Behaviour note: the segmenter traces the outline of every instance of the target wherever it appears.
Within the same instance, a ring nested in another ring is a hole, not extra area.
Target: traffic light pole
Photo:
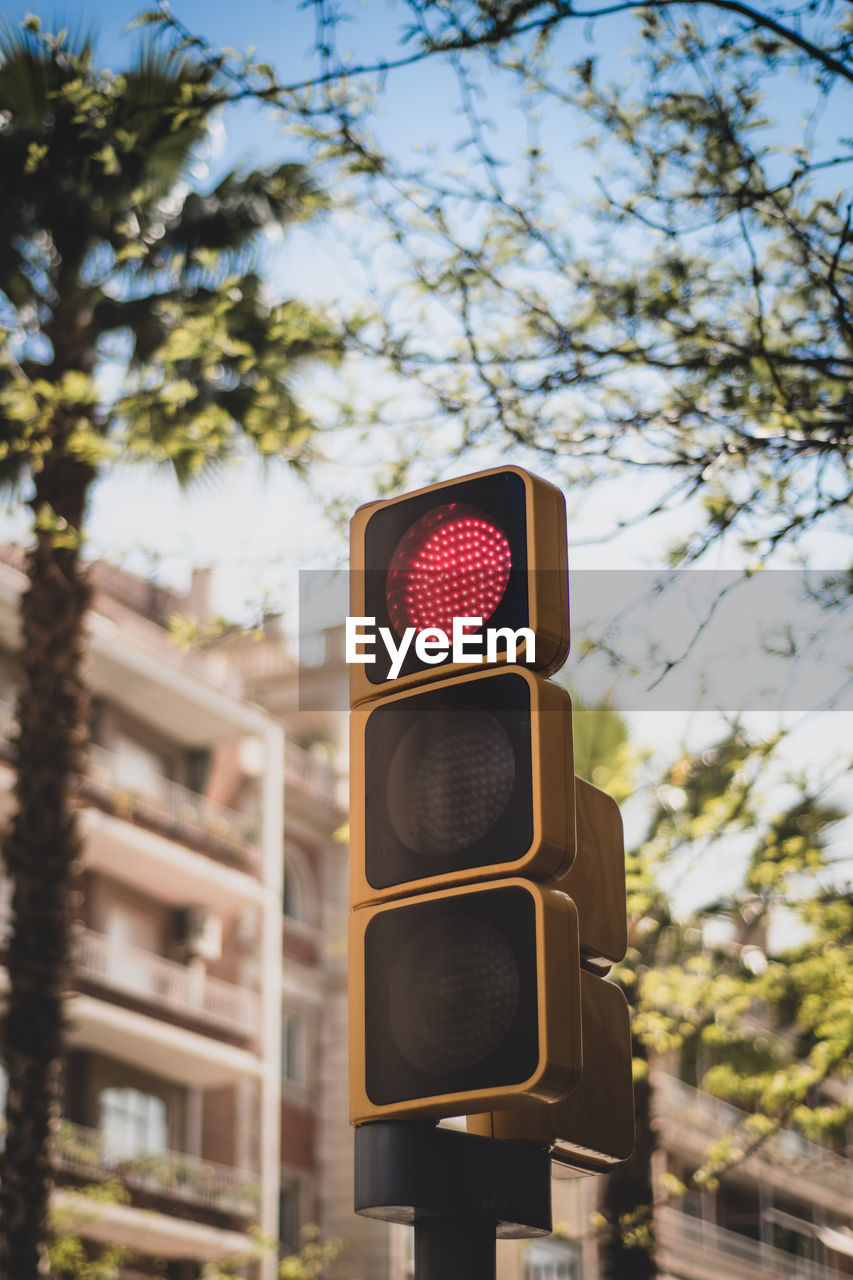
[[[550,1154],[546,1144],[494,1139],[416,1121],[375,1121],[357,1126],[355,1133],[355,1210],[366,1216],[415,1226],[415,1280],[495,1280],[495,1238],[537,1238],[551,1232]]]
[[[472,1218],[443,1218],[421,1217],[415,1219],[414,1230],[415,1280],[496,1280],[496,1237],[495,1224],[488,1219]]]

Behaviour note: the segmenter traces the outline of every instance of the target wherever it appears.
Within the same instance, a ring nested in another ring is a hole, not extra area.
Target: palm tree
[[[10,987],[3,1040],[8,1077],[5,1156],[0,1173],[0,1273],[9,1280],[30,1280],[46,1271],[44,1245],[51,1174],[51,1131],[57,1120],[72,901],[81,840],[69,786],[87,737],[87,696],[82,668],[89,589],[81,555],[87,500],[94,482],[112,459],[145,458],[169,462],[182,482],[248,446],[300,466],[309,459],[313,425],[294,400],[288,379],[297,360],[337,355],[341,344],[326,322],[295,302],[272,305],[264,300],[255,246],[259,230],[315,213],[322,200],[297,164],[228,175],[206,194],[190,191],[186,174],[224,97],[215,84],[216,71],[185,54],[145,46],[133,68],[118,77],[96,69],[89,37],[42,34],[37,19],[28,19],[21,30],[0,29],[0,378],[0,484],[19,486],[33,514],[33,533],[20,616],[20,677],[15,748],[16,807],[3,850],[13,889],[13,928],[7,959]],[[98,376],[107,364],[121,389],[106,399]]]

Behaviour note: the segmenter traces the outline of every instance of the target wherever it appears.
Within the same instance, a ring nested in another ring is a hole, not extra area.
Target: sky
[[[187,493],[180,493],[170,475],[138,467],[119,469],[96,487],[88,521],[90,555],[105,556],[139,573],[154,575],[176,586],[186,585],[191,565],[212,566],[215,603],[219,612],[243,622],[252,619],[260,607],[292,611],[295,570],[339,567],[347,555],[342,533],[322,517],[323,497],[345,489],[358,503],[373,497],[372,476],[383,443],[344,451],[315,480],[321,500],[283,468],[267,468],[248,462]],[[316,71],[313,7],[291,0],[212,1],[174,0],[173,10],[186,27],[205,36],[213,46],[252,50],[275,66],[280,78],[302,79]],[[650,500],[635,474],[577,508],[570,505],[571,564],[578,568],[626,569],[664,563],[666,547],[689,525],[689,510],[661,516],[614,539],[613,524]],[[265,252],[268,286],[275,296],[296,296],[321,306],[327,300],[359,298],[368,282],[344,239],[354,229],[338,216],[288,232],[280,243],[268,243]],[[449,146],[458,129],[456,86],[447,67],[429,62],[390,76],[378,125],[384,139],[397,150],[435,144]],[[299,157],[268,111],[247,102],[229,110],[213,141],[212,154],[194,175],[202,184],[224,169]],[[94,28],[100,62],[117,70],[129,62],[145,31],[128,29],[134,18],[148,6],[138,0],[80,1],[57,11]],[[406,9],[385,0],[341,6],[357,14],[357,21],[340,25],[339,46],[354,59],[393,55]],[[614,69],[622,73],[635,24],[628,14],[597,24],[572,27],[570,54],[573,59],[595,52],[609,59]],[[593,191],[592,163],[569,137],[561,140],[576,192]],[[503,146],[524,145],[516,117],[497,94],[487,101]],[[30,10],[40,13],[47,27],[53,8],[5,0],[1,11],[8,22],[22,19]],[[297,383],[297,393],[308,399],[325,391],[327,375],[319,371]],[[846,563],[840,541],[826,539],[822,556],[825,565]],[[0,529],[2,536],[24,536],[20,512],[11,512]],[[730,551],[721,545],[709,567],[719,569],[734,563]],[[474,465],[489,466],[500,460],[484,453]],[[456,463],[449,474],[460,474],[473,467]]]
[[[96,488],[88,521],[89,552],[178,586],[185,585],[192,565],[212,566],[215,604],[219,612],[243,622],[252,619],[260,608],[293,610],[294,570],[337,566],[345,562],[346,548],[340,529],[329,526],[312,491],[281,468],[263,468],[249,461],[188,493],[180,493],[170,475],[142,467],[119,468]],[[313,11],[294,0],[248,0],[244,4],[176,0],[172,10],[189,29],[203,33],[212,45],[251,50],[273,63],[281,77],[303,78],[315,69]],[[289,231],[281,243],[266,245],[267,275],[272,293],[314,301],[357,296],[365,286],[364,272],[340,237],[340,224],[333,221]],[[430,63],[391,77],[380,122],[383,138],[396,147],[415,148],[452,139],[457,128],[455,87],[448,69]],[[596,503],[573,523],[573,563],[582,568],[601,564],[621,568],[645,564],[683,524],[684,516],[663,517],[617,544],[598,541],[614,520],[637,504],[634,481],[611,486],[606,504]],[[292,141],[283,142],[270,112],[249,103],[228,111],[206,170],[195,175],[202,183],[214,173],[230,167],[269,163],[272,158],[297,158]],[[100,62],[117,70],[130,61],[144,31],[128,29],[134,18],[148,7],[137,0],[95,0],[58,11],[94,28]],[[371,0],[356,8],[359,21],[341,26],[340,47],[354,58],[393,54],[404,12],[386,0]],[[333,463],[319,483],[325,493],[346,488],[358,502],[370,499],[376,458],[364,448]],[[624,17],[593,34],[579,27],[573,55],[604,47],[617,57],[634,24]],[[30,10],[41,14],[45,26],[53,25],[37,3],[4,3],[3,14],[8,21],[21,20]],[[498,99],[490,105],[505,142],[519,125]],[[2,537],[25,536],[20,511],[7,512]],[[577,152],[572,158],[578,175],[590,166]],[[296,390],[310,397],[312,380],[309,375]],[[491,466],[496,459],[484,455],[475,466]],[[455,476],[473,468],[463,463],[451,469]]]

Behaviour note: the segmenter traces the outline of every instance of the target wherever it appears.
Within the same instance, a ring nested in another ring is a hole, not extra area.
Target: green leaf
[[[156,10],[154,11],[145,11],[139,14],[128,23],[125,30],[130,31],[142,26],[157,25],[164,25],[167,21],[162,10]]]

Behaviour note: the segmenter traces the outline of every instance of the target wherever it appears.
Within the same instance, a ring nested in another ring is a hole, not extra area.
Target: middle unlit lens
[[[435,920],[416,933],[404,949],[392,973],[389,986],[389,1015],[392,1038],[403,1056],[419,1070],[437,1074],[461,1071],[478,1066],[504,1039],[516,1015],[520,994],[520,979],[517,959],[503,934],[482,919],[458,916]]]
[[[447,856],[468,847],[483,837],[500,817],[509,801],[515,778],[515,756],[510,738],[500,721],[482,709],[457,705],[432,711],[421,717],[404,735],[392,757],[388,779],[389,815],[396,835],[416,853],[434,856]]]

